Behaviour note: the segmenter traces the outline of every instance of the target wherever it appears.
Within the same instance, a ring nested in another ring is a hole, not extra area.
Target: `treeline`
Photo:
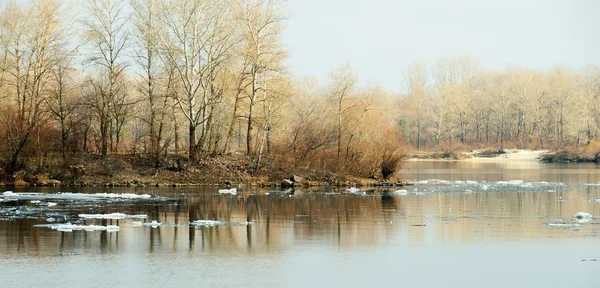
[[[89,0],[81,2],[53,0],[6,2],[0,13],[0,140],[0,159],[5,175],[23,169],[54,170],[48,159],[58,159],[64,169],[81,153],[93,153],[100,158],[121,153],[143,154],[151,158],[158,169],[163,158],[173,155],[183,155],[193,163],[206,157],[225,154],[246,154],[252,169],[259,170],[267,160],[280,166],[347,172],[361,176],[389,176],[401,157],[397,102],[385,90],[373,85],[358,87],[356,78],[348,64],[333,69],[329,83],[323,86],[313,79],[295,79],[283,65],[288,53],[280,41],[286,18],[284,0]]]
[[[494,71],[481,68],[476,61],[467,57],[441,59],[431,66],[422,63],[411,65],[405,72],[406,93],[401,101],[402,110],[400,124],[403,128],[405,138],[418,149],[439,150],[480,147],[554,149],[583,145],[600,136],[600,71],[597,66],[589,66],[579,70],[559,66],[543,71],[510,67],[502,71]]]

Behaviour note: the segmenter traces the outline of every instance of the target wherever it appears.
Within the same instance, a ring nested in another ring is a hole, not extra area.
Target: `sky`
[[[600,0],[504,0],[500,1],[468,0],[303,0],[286,0],[289,19],[282,39],[291,53],[287,63],[292,73],[298,76],[314,76],[323,84],[327,83],[331,69],[346,62],[351,65],[362,83],[371,82],[377,83],[392,91],[401,91],[403,86],[403,74],[408,65],[417,62],[432,64],[440,57],[469,56],[478,60],[482,67],[501,70],[510,65],[536,69],[548,69],[557,64],[575,67],[582,67],[588,64],[600,65]]]

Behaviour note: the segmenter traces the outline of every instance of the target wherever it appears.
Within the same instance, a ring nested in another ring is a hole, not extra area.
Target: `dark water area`
[[[236,195],[220,194],[217,188],[105,188],[23,189],[14,192],[43,192],[29,196],[0,198],[0,287],[270,287],[600,287],[600,167],[592,164],[543,164],[532,161],[510,162],[417,161],[405,163],[401,175],[415,184],[399,190],[359,190],[327,189],[280,191],[240,187]],[[57,231],[57,224],[87,225],[91,230]],[[579,212],[589,213],[589,217],[573,218]],[[92,230],[114,226],[117,230]],[[56,192],[75,192],[76,196]]]

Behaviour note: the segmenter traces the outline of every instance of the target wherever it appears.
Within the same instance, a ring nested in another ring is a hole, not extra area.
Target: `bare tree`
[[[43,123],[46,118],[43,107],[46,88],[52,76],[52,72],[69,54],[67,39],[69,28],[64,19],[68,14],[63,12],[64,7],[61,1],[46,0],[30,1],[25,7],[13,2],[9,2],[0,17],[0,48],[4,57],[2,65],[2,74],[0,83],[10,94],[14,96],[13,100],[16,105],[16,115],[8,136],[8,144],[10,148],[10,155],[7,165],[8,171],[12,171],[16,166],[20,155],[31,134],[37,126]]]
[[[342,131],[344,124],[344,115],[357,104],[354,102],[350,102],[351,95],[358,81],[350,65],[346,63],[338,67],[331,72],[331,97],[336,109],[335,113],[337,121],[337,159],[339,167],[341,167],[342,143]]]
[[[109,141],[112,137],[112,132],[116,132],[118,136],[123,124],[127,110],[123,105],[128,104],[125,100],[127,92],[123,78],[126,65],[123,60],[129,37],[126,28],[128,17],[125,10],[126,2],[115,0],[87,0],[87,16],[83,22],[86,28],[84,37],[91,49],[86,61],[99,68],[97,78],[89,78],[88,82],[93,87],[89,104],[96,112],[99,120],[101,141],[100,153],[104,156],[108,153]],[[115,119],[116,131],[111,131],[112,127]]]

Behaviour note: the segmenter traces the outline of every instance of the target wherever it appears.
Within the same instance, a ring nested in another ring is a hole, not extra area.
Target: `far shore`
[[[504,150],[505,153],[496,155],[492,157],[487,157],[475,156],[483,151],[476,150],[469,152],[465,152],[461,153],[459,159],[445,158],[416,158],[412,157],[406,160],[409,161],[464,161],[479,162],[483,162],[514,161],[540,161],[543,155],[549,153],[549,150],[536,150],[514,149]]]

